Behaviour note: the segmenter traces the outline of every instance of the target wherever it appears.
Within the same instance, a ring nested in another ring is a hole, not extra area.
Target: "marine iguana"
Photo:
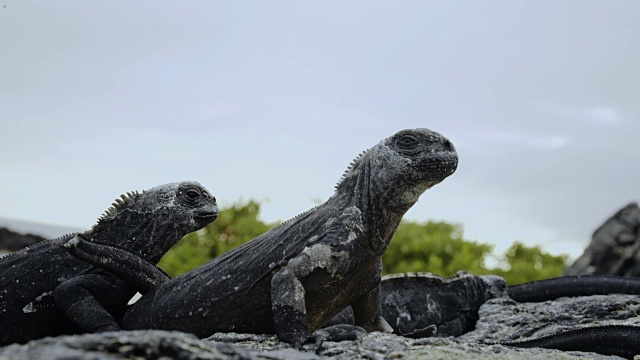
[[[640,326],[626,325],[601,325],[599,326],[590,326],[582,328],[565,331],[559,333],[531,339],[499,342],[500,345],[523,348],[529,348],[536,347],[569,351],[593,352],[605,355],[614,355],[629,359],[634,359],[634,356],[640,354]]]
[[[127,250],[154,265],[183,235],[201,228],[216,218],[218,211],[215,198],[197,182],[181,182],[162,185],[140,193],[136,192],[121,196],[99,219],[91,230],[81,233],[74,233],[50,240],[46,240],[0,258],[0,344],[25,341],[46,336],[83,332],[98,332],[120,329],[113,315],[124,310],[129,299],[135,294],[135,290],[126,283],[106,271],[79,260],[69,254],[62,245],[69,242],[83,241],[107,244]]]
[[[417,273],[391,274],[383,277],[381,283],[381,315],[391,325],[395,334],[411,338],[459,336],[474,329],[476,322],[479,318],[478,311],[481,305],[490,299],[506,295],[506,281],[500,277],[494,275],[474,276],[467,272],[461,271],[454,276],[446,278],[430,273]],[[352,310],[347,306],[326,325],[349,324],[353,322]]]
[[[368,331],[392,331],[380,314],[380,289],[381,259],[403,215],[427,189],[439,183],[455,171],[458,161],[456,150],[447,138],[429,129],[402,130],[379,143],[355,159],[337,184],[335,192],[326,202],[285,222],[277,227],[201,266],[176,278],[161,283],[149,291],[126,311],[122,324],[124,329],[163,329],[190,332],[202,337],[218,332],[274,333],[281,339],[297,347],[314,336],[312,332],[323,325],[347,305],[352,305],[356,325]],[[69,250],[80,258],[111,271],[139,288],[147,288],[138,274],[154,273],[154,267],[149,264],[138,272],[121,271],[107,260],[116,258],[133,266],[145,266],[144,262],[117,249],[81,242],[70,245]]]

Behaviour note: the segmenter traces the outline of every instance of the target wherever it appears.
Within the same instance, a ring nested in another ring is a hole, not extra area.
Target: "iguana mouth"
[[[214,221],[217,218],[218,214],[217,212],[202,212],[204,213],[199,213],[195,215],[194,216],[195,219],[202,220],[206,220],[210,222]]]
[[[449,174],[453,173],[456,169],[458,164],[458,159],[444,158],[446,159],[439,159],[421,163],[419,166],[422,168],[427,168],[444,170]]]

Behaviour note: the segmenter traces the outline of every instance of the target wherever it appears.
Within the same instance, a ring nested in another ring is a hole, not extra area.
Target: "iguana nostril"
[[[455,149],[453,145],[448,139],[444,138],[443,141],[443,146],[446,151],[455,151]]]

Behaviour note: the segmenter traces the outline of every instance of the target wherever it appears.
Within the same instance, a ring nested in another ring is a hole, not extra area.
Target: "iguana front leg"
[[[275,332],[279,338],[292,344],[298,348],[312,336],[307,324],[305,300],[304,299],[305,291],[300,280],[304,275],[299,266],[287,266],[282,269],[272,278],[271,288],[272,307]]]
[[[113,308],[115,304],[126,304],[132,294],[128,287],[123,285],[123,280],[139,292],[144,293],[159,283],[169,279],[167,275],[155,266],[144,259],[125,250],[106,245],[102,245],[85,239],[81,235],[77,235],[63,246],[69,251],[69,253],[86,262],[109,272],[107,274],[91,273],[64,280],[54,289],[54,301],[58,310],[84,331],[91,332],[112,331],[121,329],[115,319],[106,308]],[[101,299],[96,298],[96,294],[109,294]]]
[[[313,337],[311,330],[308,326],[305,299],[305,290],[303,286],[303,280],[312,273],[316,271],[326,271],[331,277],[344,275],[348,267],[348,256],[346,252],[335,252],[330,246],[323,244],[318,244],[306,249],[300,255],[292,259],[273,276],[271,283],[271,295],[274,326],[276,334],[280,339],[293,344],[296,348],[300,348],[303,343]]]
[[[133,293],[129,290],[118,280],[107,275],[99,274],[87,274],[62,281],[55,289],[53,293],[56,308],[70,320],[84,331],[89,332],[115,331],[120,329],[115,319],[106,308],[113,310],[120,304],[125,304]],[[101,299],[97,298],[95,294],[106,294]]]
[[[143,294],[159,284],[170,279],[170,277],[155,265],[140,257],[126,250],[107,245],[100,244],[85,239],[79,235],[67,242],[64,246],[71,255],[90,264],[105,270],[113,274],[127,283],[137,291]]]
[[[393,329],[381,315],[380,287],[379,282],[375,288],[368,292],[354,303],[353,302],[352,307],[354,318],[354,322],[356,326],[360,326],[368,332],[379,331],[379,332],[392,333]]]

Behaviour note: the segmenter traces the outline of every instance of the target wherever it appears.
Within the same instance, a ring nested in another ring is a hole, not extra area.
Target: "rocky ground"
[[[129,331],[71,336],[42,339],[23,345],[14,344],[0,349],[0,359],[227,359],[454,359],[621,359],[617,357],[586,353],[539,349],[517,349],[483,342],[536,337],[570,328],[600,324],[623,324],[640,325],[640,296],[622,295],[559,298],[558,300],[541,303],[517,303],[507,298],[489,300],[480,310],[480,319],[475,330],[457,338],[438,338],[410,339],[390,334],[372,333],[357,341],[326,342],[317,350],[314,344],[305,345],[303,351],[295,350],[272,335],[218,333],[206,339],[201,340],[192,335],[178,332],[156,331]]]

